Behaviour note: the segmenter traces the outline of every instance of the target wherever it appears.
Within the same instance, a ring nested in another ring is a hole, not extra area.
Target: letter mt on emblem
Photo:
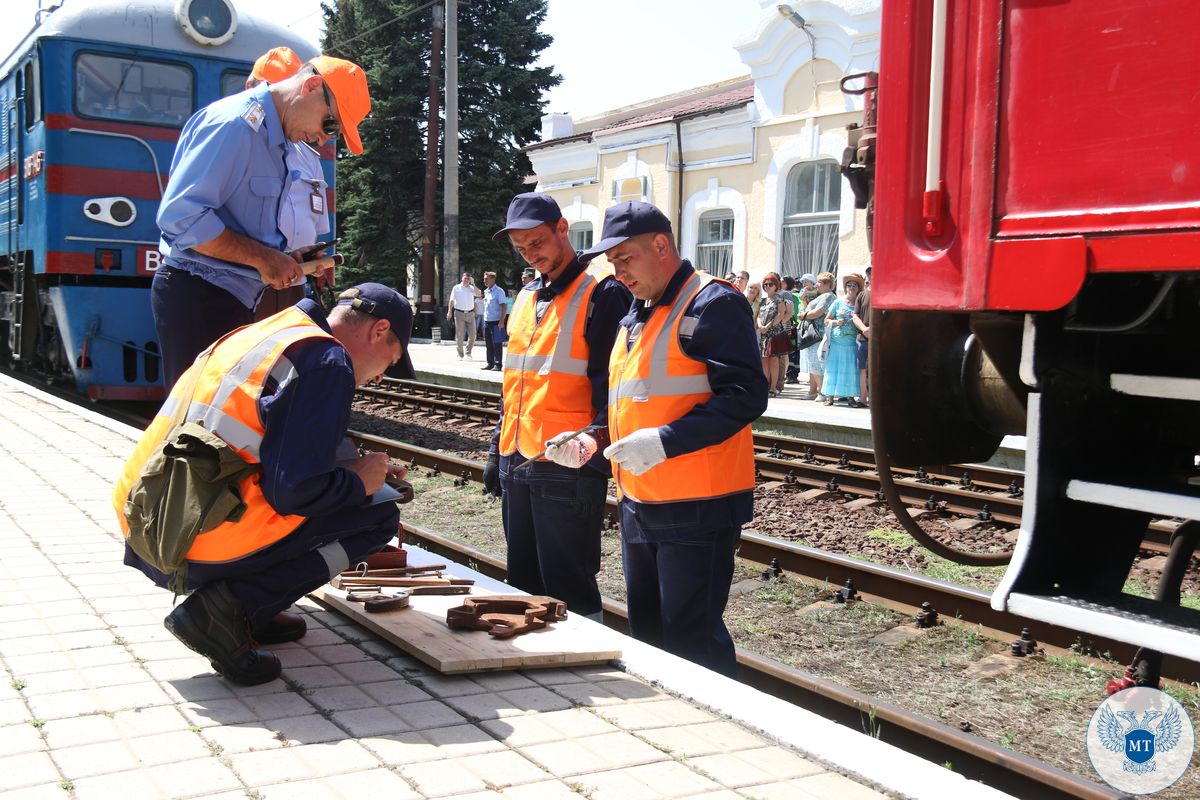
[[[1086,740],[1089,755],[1099,775],[1111,786],[1132,794],[1145,794],[1160,791],[1176,782],[1188,768],[1194,747],[1195,733],[1186,712],[1178,702],[1159,690],[1136,687],[1112,695],[1100,705],[1089,723]]]

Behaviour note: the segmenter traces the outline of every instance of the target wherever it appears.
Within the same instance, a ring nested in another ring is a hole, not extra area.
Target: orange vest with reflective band
[[[590,425],[599,409],[593,408],[592,387],[587,375],[589,347],[584,335],[595,287],[612,272],[594,268],[583,271],[566,289],[555,296],[539,321],[536,317],[537,291],[519,291],[506,324],[509,341],[504,365],[503,394],[504,412],[498,452],[508,457],[519,450],[527,459],[543,452],[547,440],[561,433],[574,431]]]
[[[678,419],[713,396],[708,380],[706,363],[684,354],[679,343],[681,330],[690,333],[697,319],[683,314],[703,287],[715,280],[711,275],[693,274],[680,289],[671,305],[655,308],[631,347],[628,329],[619,330],[610,359],[608,409],[610,438],[614,442],[640,429],[660,427]],[[727,440],[711,446],[670,458],[637,477],[613,462],[613,475],[619,497],[642,503],[663,503],[710,499],[753,490],[755,484],[752,434],[749,424]]]
[[[295,374],[293,366],[281,353],[290,345],[305,338],[333,338],[304,313],[292,306],[260,322],[234,330],[217,341],[198,380],[184,421],[198,423],[230,445],[248,464],[257,464],[265,430],[258,413],[258,400],[269,377],[281,386]],[[240,492],[247,509],[237,522],[228,521],[197,536],[186,556],[190,562],[226,562],[243,558],[282,539],[307,520],[303,516],[278,514],[267,501],[260,485],[260,469],[240,481]],[[128,524],[123,512],[126,499],[147,460],[159,445],[174,429],[174,416],[179,403],[188,401],[175,392],[189,383],[189,374],[199,366],[195,363],[180,380],[139,441],[114,488],[113,502],[124,535],[128,537]]]

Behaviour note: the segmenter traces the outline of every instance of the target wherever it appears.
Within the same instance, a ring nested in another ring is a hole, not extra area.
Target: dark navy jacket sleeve
[[[610,357],[621,321],[629,312],[633,299],[629,290],[614,277],[610,276],[600,282],[592,296],[592,312],[584,335],[589,347],[587,374],[592,386],[592,402],[597,414],[593,422],[599,426],[607,426],[608,382]]]
[[[340,345],[326,340],[306,340],[291,346],[285,353],[295,368],[295,374],[258,403],[266,431],[259,456],[263,466],[262,487],[267,500],[280,514],[295,514],[310,517],[325,515],[364,502],[367,497],[362,482],[351,470],[336,465],[335,451],[346,433],[355,386],[352,366],[346,352]]]
[[[681,339],[681,348],[686,355],[705,362],[713,395],[708,401],[695,407],[682,417],[660,428],[664,450],[668,457],[674,457],[725,441],[759,417],[767,409],[768,387],[761,363],[757,336],[746,299],[726,284],[713,282],[701,291],[685,314],[698,319],[692,337]]]

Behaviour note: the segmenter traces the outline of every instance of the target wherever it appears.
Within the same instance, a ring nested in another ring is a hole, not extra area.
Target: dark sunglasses
[[[846,288],[861,288],[860,284],[856,282],[848,282],[845,284]]]
[[[764,287],[773,287],[777,286],[777,284],[773,282],[763,282],[762,285]]]
[[[328,136],[335,137],[340,134],[340,126],[333,114],[330,95],[326,85],[323,80],[322,86],[325,102],[327,107],[328,115],[324,119],[322,123],[322,130]]]

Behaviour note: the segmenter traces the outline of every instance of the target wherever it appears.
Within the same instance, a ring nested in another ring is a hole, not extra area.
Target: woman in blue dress
[[[843,277],[844,297],[837,299],[830,308],[825,320],[829,337],[829,347],[826,359],[823,386],[825,405],[833,405],[836,398],[846,398],[850,407],[865,407],[856,398],[859,392],[859,380],[856,342],[858,331],[852,320],[856,299],[864,284],[862,275],[854,273]]]

